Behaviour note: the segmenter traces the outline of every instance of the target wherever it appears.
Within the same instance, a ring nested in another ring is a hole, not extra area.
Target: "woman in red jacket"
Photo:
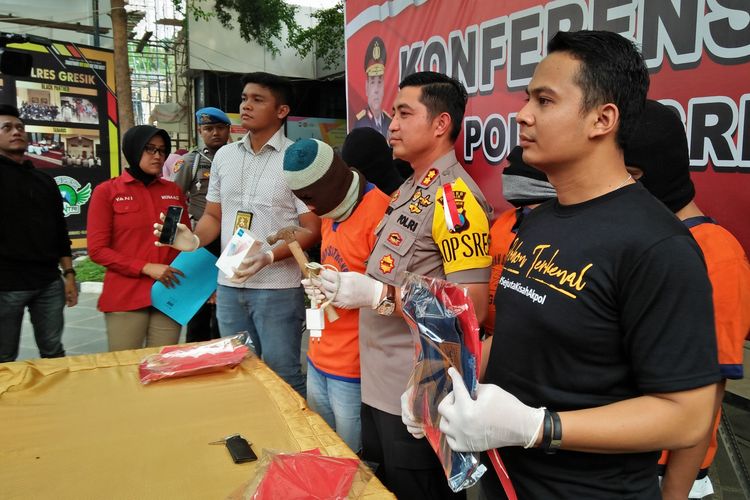
[[[174,344],[179,341],[180,325],[151,306],[151,287],[156,280],[169,287],[179,284],[180,271],[169,265],[178,253],[169,246],[154,246],[153,223],[171,205],[183,206],[182,223],[189,223],[183,193],[175,183],[160,178],[164,162],[171,149],[171,141],[165,130],[143,124],[129,129],[124,136],[122,148],[128,166],[120,176],[102,183],[94,190],[88,213],[88,251],[91,259],[107,268],[98,307],[105,314],[109,351]]]

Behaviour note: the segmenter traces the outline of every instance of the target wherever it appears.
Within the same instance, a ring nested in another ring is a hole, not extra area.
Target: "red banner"
[[[515,115],[524,103],[525,89],[538,62],[545,56],[547,41],[561,30],[597,29],[617,32],[639,44],[652,74],[649,96],[674,108],[681,116],[688,135],[692,174],[697,190],[696,201],[703,211],[731,231],[750,254],[750,144],[750,96],[747,85],[750,68],[750,3],[721,0],[558,0],[553,2],[486,0],[346,0],[347,91],[349,128],[369,125],[386,132],[390,113],[400,80],[413,72],[424,70],[438,71],[458,78],[467,87],[470,97],[455,153],[498,211],[509,205],[502,199],[501,174],[506,155],[518,142]]]

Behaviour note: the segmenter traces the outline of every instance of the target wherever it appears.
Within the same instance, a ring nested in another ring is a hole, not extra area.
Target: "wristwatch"
[[[74,277],[76,274],[76,272],[74,268],[66,268],[68,269],[64,269],[62,273],[62,276],[65,277],[69,274],[73,274]]]
[[[386,290],[386,294],[383,298],[379,303],[376,308],[377,313],[384,316],[388,316],[392,315],[395,309],[395,287],[389,284],[385,284]]]

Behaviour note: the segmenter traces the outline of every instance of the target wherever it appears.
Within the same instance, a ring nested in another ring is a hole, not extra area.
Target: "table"
[[[292,452],[317,448],[326,456],[357,457],[317,414],[307,408],[304,400],[261,361],[254,357],[221,372],[160,381],[144,386],[139,382],[137,366],[144,356],[154,353],[159,349],[134,350],[0,364],[0,495],[4,498],[107,499],[191,499],[224,498],[251,478],[258,462],[235,465],[224,446],[207,443],[238,432],[249,440],[259,457],[264,449]],[[355,483],[365,498],[394,498],[375,477]]]

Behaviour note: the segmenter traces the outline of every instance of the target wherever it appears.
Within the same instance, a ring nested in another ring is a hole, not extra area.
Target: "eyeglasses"
[[[145,152],[155,156],[155,155],[159,154],[164,157],[166,157],[166,153],[167,154],[165,149],[153,146],[146,146],[144,149]]]

